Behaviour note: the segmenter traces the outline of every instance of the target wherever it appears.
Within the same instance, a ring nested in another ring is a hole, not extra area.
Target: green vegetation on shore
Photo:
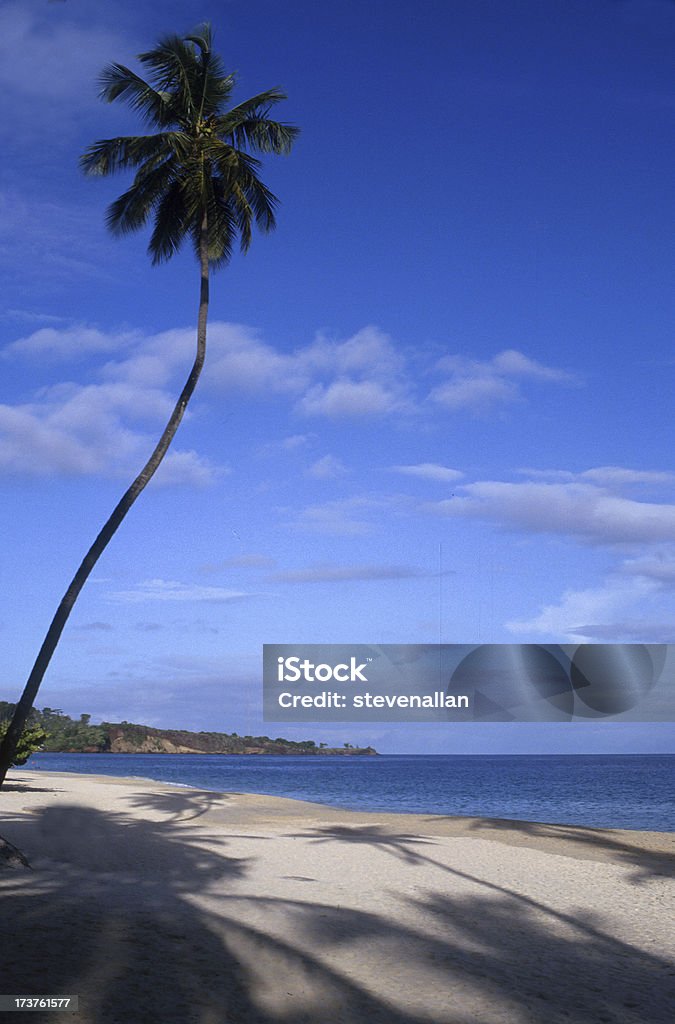
[[[185,730],[166,730],[127,722],[90,725],[90,715],[82,714],[77,721],[57,709],[46,707],[40,710],[34,708],[30,713],[28,727],[33,735],[45,737],[39,743],[39,749],[48,752],[101,753],[176,753],[314,755],[338,754],[343,755],[373,755],[377,752],[371,747],[360,748],[346,744],[340,748],[331,748],[311,740],[294,741],[279,737],[272,739],[267,736],[240,736],[236,733],[192,732]],[[0,730],[12,717],[16,705],[0,700]],[[30,752],[38,748],[38,744],[34,744]]]
[[[42,748],[47,736],[44,730],[38,726],[27,725],[21,734],[12,759],[12,766],[19,766],[25,764],[31,754]],[[5,738],[9,725],[9,720],[4,721],[0,719],[0,741]]]

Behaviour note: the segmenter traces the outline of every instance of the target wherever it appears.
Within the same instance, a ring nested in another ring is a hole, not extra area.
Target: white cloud
[[[194,354],[195,329],[175,329],[144,337],[137,331],[105,331],[85,325],[42,328],[7,345],[1,354],[5,360],[38,362],[42,371],[46,361],[71,360],[79,355],[105,355],[121,349],[122,357],[106,361],[98,371],[99,382],[83,384],[67,381],[37,390],[30,402],[0,405],[0,471],[28,475],[94,475],[122,477],[138,472],[151,453],[173,409]],[[200,453],[171,448],[157,474],[156,483],[204,485],[228,470],[209,463]]]
[[[372,513],[381,507],[381,503],[374,499],[356,496],[355,497],[308,506],[302,510],[295,521],[291,525],[295,528],[300,528],[323,533],[348,536],[355,536],[368,533],[372,528]]]
[[[585,542],[597,544],[649,543],[675,540],[675,504],[643,502],[615,495],[594,484],[573,482],[563,483],[482,481],[458,487],[458,496],[427,507],[443,515],[482,519],[494,522],[503,527],[519,529],[534,533],[551,533],[577,537]]]
[[[326,455],[315,462],[307,469],[307,475],[317,480],[335,479],[345,475],[348,471],[346,467],[340,459],[330,455]]]
[[[518,470],[519,474],[535,479],[566,482],[578,481],[583,482],[588,481],[599,484],[608,489],[620,489],[627,485],[638,484],[666,484],[675,481],[675,473],[668,471],[638,470],[630,468],[611,466],[600,466],[576,473],[571,471],[555,469],[545,470],[530,468],[525,468]]]
[[[580,474],[580,479],[587,479],[609,488],[620,488],[625,485],[645,483],[650,484],[666,484],[675,481],[675,475],[671,472],[641,470],[612,466],[605,466],[587,470]]]
[[[484,377],[456,377],[437,387],[429,394],[432,400],[452,410],[470,409],[474,411],[488,410],[497,404],[510,403],[520,399],[521,395],[516,383],[494,376]]]
[[[621,488],[672,483],[671,473],[608,467],[601,467],[577,473],[562,470],[530,471],[533,479],[521,482],[485,481],[455,485],[456,496],[425,507],[448,516],[474,518],[492,522],[504,529],[518,530],[531,534],[547,533],[566,537],[585,544],[612,549],[621,555],[611,575],[598,586],[566,589],[558,600],[544,606],[534,617],[510,620],[505,626],[513,633],[534,639],[542,634],[558,642],[586,642],[590,641],[629,642],[639,638],[663,637],[661,625],[669,592],[675,582],[675,504],[665,501],[639,501],[621,494]]]
[[[518,350],[511,349],[500,352],[488,361],[474,360],[461,355],[452,355],[441,358],[437,364],[437,368],[462,378],[523,377],[571,384],[577,382],[577,378],[566,370],[550,367],[528,357]]]
[[[556,368],[548,367],[516,350],[511,349],[502,352],[495,356],[491,363],[483,364],[489,372],[495,372],[507,376],[521,377],[567,384],[576,383],[576,378],[567,371]]]
[[[394,378],[403,372],[405,361],[401,353],[397,351],[390,336],[373,325],[369,325],[348,339],[341,341],[331,340],[320,334],[310,346],[299,354],[299,360],[316,370],[341,375],[348,375],[357,377],[370,376],[375,370],[380,377]]]
[[[541,480],[561,482],[571,482],[579,479],[580,475],[568,470],[550,469],[541,469],[529,467],[525,467],[517,470],[517,474],[529,477],[532,480]]]
[[[460,471],[434,463],[421,463],[413,465],[401,465],[392,467],[393,471],[403,474],[444,483],[452,483],[462,478],[465,475]]]
[[[139,335],[137,342],[128,354],[124,348],[124,358],[110,360],[101,367],[101,376],[106,380],[126,383],[136,386],[160,388],[166,386],[179,372],[185,377],[195,356],[196,344],[196,328],[190,327],[171,329],[144,337]]]
[[[316,439],[316,435],[310,434],[296,435],[298,434],[286,437],[279,442],[280,448],[286,451],[292,451],[306,446],[310,444]]]
[[[128,347],[139,340],[139,332],[105,332],[85,324],[79,324],[64,328],[44,327],[7,345],[2,352],[3,358],[8,359],[19,356],[46,358],[57,360],[79,358],[86,355],[115,352]]]
[[[253,392],[279,393],[298,392],[308,385],[310,378],[300,359],[293,355],[282,354],[259,338],[258,332],[246,326],[216,322],[209,327],[209,362],[205,378],[211,386],[221,391],[242,390]]]
[[[637,618],[633,619],[621,619],[607,623],[589,623],[579,627],[577,636],[583,637],[585,642],[618,643],[669,644],[673,642],[673,628],[672,621],[650,621]]]
[[[58,315],[45,313],[37,310],[15,309],[8,308],[0,314],[3,319],[13,320],[20,323],[42,323],[61,324],[67,322],[67,318]]]
[[[195,327],[175,328],[149,335],[130,329],[105,331],[90,325],[53,326],[49,324],[6,345],[2,359],[35,363],[42,374],[60,362],[82,357],[108,357],[86,383],[63,382],[36,392],[31,401],[0,407],[0,470],[36,474],[127,474],[151,448],[154,438],[139,429],[139,422],[157,428],[168,417],[195,355]],[[216,321],[209,326],[207,360],[200,386],[200,396],[252,393],[264,400],[279,395],[293,402],[295,411],[312,417],[347,418],[381,417],[411,412],[415,407],[404,359],[386,334],[370,326],[341,341],[319,337],[287,354],[274,349],[249,327]],[[451,360],[464,374],[466,365],[488,367],[492,376],[451,381],[446,386],[446,404],[451,404],[450,391],[462,396],[459,405],[480,401],[476,389],[485,397],[511,390],[512,382],[498,373],[558,378],[561,372],[545,369],[518,353],[507,351],[487,365]],[[170,477],[203,483],[218,472],[195,452],[175,452],[162,475],[166,482]],[[450,482],[459,478],[456,471],[429,462],[397,469],[401,473]],[[308,445],[316,438],[314,434],[298,433],[262,448],[261,452],[289,452]],[[338,462],[317,460],[309,474],[326,477],[341,472]]]
[[[306,387],[296,406],[297,411],[310,416],[326,416],[330,418],[380,416],[399,411],[409,406],[402,354],[396,350],[390,337],[375,327],[368,326],[346,340],[334,341],[319,335],[311,345],[296,352],[296,362],[313,378],[314,383]]]
[[[660,582],[663,586],[675,585],[675,549],[667,549],[645,554],[623,560],[622,570],[626,575],[639,576]]]
[[[391,351],[391,342],[371,328],[341,342],[320,338],[289,353],[282,353],[261,339],[257,331],[244,325],[213,321],[208,328],[207,359],[203,376],[203,387],[218,393],[246,392],[267,397],[278,394],[296,396],[301,409],[312,414],[337,415],[368,412],[369,401],[375,414],[395,407],[397,385],[391,383],[392,370],[399,366],[400,357]],[[8,350],[27,355],[48,348],[62,353],[96,347],[100,351],[122,349],[125,357],[108,362],[102,371],[105,378],[162,387],[178,366],[187,366],[194,352],[195,327],[170,329],[145,338],[131,332],[118,332],[109,336],[91,329],[43,330],[10,345]],[[299,434],[283,440],[282,447],[290,449],[308,442],[313,435]],[[331,378],[350,369],[352,376]],[[128,353],[129,344],[136,340],[133,352]]]
[[[112,592],[108,595],[112,600],[128,603],[141,603],[153,601],[174,602],[203,602],[220,603],[234,601],[256,596],[245,592],[230,590],[220,587],[204,586],[160,579],[152,579],[138,584],[134,589]]]
[[[295,397],[297,411],[309,416],[344,417],[378,416],[399,410],[407,404],[403,372],[403,358],[395,349],[389,337],[373,327],[366,328],[344,341],[330,340],[320,335],[306,346],[301,346],[289,353],[282,353],[261,339],[257,331],[242,325],[213,322],[209,328],[209,354],[204,376],[205,387],[219,392],[242,391],[268,396],[285,394]],[[152,354],[155,359],[166,359],[165,347],[160,343]],[[295,435],[306,439],[308,435]]]
[[[310,388],[297,405],[299,411],[310,416],[325,416],[333,418],[348,417],[360,417],[385,414],[404,408],[404,402],[396,391],[377,381],[354,381],[342,378],[328,385],[318,384]]]
[[[170,450],[165,457],[152,481],[154,486],[170,486],[177,485],[200,486],[207,486],[211,484],[218,478],[230,472],[229,468],[224,466],[216,466],[193,450]]]
[[[516,350],[507,350],[497,354],[492,360],[486,362],[471,360],[461,356],[446,356],[438,362],[437,369],[450,374],[447,380],[432,390],[429,397],[434,401],[454,411],[465,409],[475,412],[486,412],[497,406],[522,400],[523,394],[521,381],[528,381],[568,385],[577,383],[576,377],[564,370],[545,366]]]
[[[107,431],[101,430],[97,440],[59,423],[59,409],[30,405],[14,407],[0,404],[0,469],[6,472],[30,475],[73,475],[108,474],[112,467],[118,467],[136,452],[137,440],[131,432],[123,428],[117,419],[102,413],[100,425],[104,419],[111,428],[106,439],[102,435]]]
[[[261,457],[269,457],[288,456],[294,453],[299,452],[314,445],[318,439],[318,435],[314,433],[306,434],[295,434],[263,444],[256,449],[256,454]]]
[[[149,435],[134,425],[139,419],[163,427],[174,405],[175,397],[158,389],[137,387],[119,383],[80,386],[72,382],[40,390],[33,402],[16,405],[0,404],[0,472],[32,476],[87,475],[126,477],[139,470],[154,448],[159,436]],[[196,453],[173,450],[166,456],[166,465],[158,472],[160,483],[205,483],[221,472]]]
[[[558,603],[545,606],[538,615],[529,620],[506,622],[507,629],[516,634],[537,635],[543,634],[555,638],[555,642],[583,642],[589,639],[589,631],[604,627],[608,632],[617,627],[613,624],[617,614],[622,613],[637,603],[641,603],[657,591],[657,585],[646,580],[630,580],[610,579],[600,587],[576,590],[566,590]]]

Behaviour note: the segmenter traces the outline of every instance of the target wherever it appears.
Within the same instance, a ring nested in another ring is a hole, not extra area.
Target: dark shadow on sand
[[[133,807],[155,810],[170,817],[175,820],[185,820],[197,818],[220,806],[231,798],[230,794],[200,790],[184,789],[180,787],[174,792],[158,791],[149,791],[132,795],[127,798],[129,803]]]
[[[2,787],[2,792],[28,792],[33,793],[37,792],[44,793],[62,792],[63,791],[52,787],[48,788],[40,788],[30,783],[22,784],[9,783],[5,782]]]
[[[160,822],[62,804],[12,822],[10,838],[32,855],[37,871],[7,874],[0,883],[4,924],[0,932],[0,954],[6,991],[80,994],[81,1012],[68,1018],[75,1024],[323,1024],[487,1024],[498,1019],[553,1024],[671,1024],[667,985],[672,983],[668,962],[604,935],[597,924],[539,912],[548,908],[433,860],[434,840],[369,828],[319,827],[301,834],[321,843],[366,844],[402,862],[412,884],[393,895],[387,911],[373,912],[292,898],[267,898],[234,886],[248,877],[251,861],[231,856],[227,837],[219,837],[216,850],[204,846],[204,832],[175,822],[176,806],[163,806],[167,816]],[[442,867],[432,888],[414,886],[418,867]],[[478,894],[452,894],[452,877],[470,878],[480,886]],[[220,910],[217,914],[200,908],[190,896],[207,891]],[[302,878],[312,862],[303,843],[298,845]],[[401,1001],[391,986],[400,977],[411,1001]],[[36,1024],[54,1024],[53,1013],[31,1015]],[[360,965],[374,964],[368,986],[359,973]],[[269,981],[275,984],[276,1001],[264,995]],[[397,909],[415,915],[409,924],[403,923]],[[147,808],[158,811],[152,793]]]
[[[305,832],[293,834],[320,843],[365,844],[410,864],[412,890],[415,866],[429,865],[446,875],[474,883],[483,893],[480,897],[448,894],[447,885],[422,898],[401,894],[405,901],[440,922],[443,935],[456,936],[456,941],[426,942],[428,955],[438,963],[444,962],[468,977],[483,979],[486,989],[500,994],[499,1004],[516,1006],[523,1014],[539,1007],[541,1017],[535,1011],[532,1021],[625,1024],[672,1024],[672,1007],[675,1003],[675,963],[631,945],[605,930],[605,923],[591,910],[570,916],[509,888],[446,865],[419,849],[421,844],[434,846],[434,840],[377,826],[327,826],[309,827]],[[341,916],[341,939],[348,942],[355,933],[355,922]],[[372,936],[377,933],[377,922],[373,922]]]
[[[344,841],[353,844],[361,844],[385,851],[410,864],[421,864],[429,860],[419,851],[418,847],[436,845],[433,839],[415,834],[398,832],[384,828],[380,824],[355,826],[332,825],[312,827],[301,833],[293,833],[293,838],[308,838],[316,843],[324,843],[336,841]]]
[[[227,839],[220,836],[218,852],[203,847],[204,835],[192,835],[189,825],[176,829],[172,815],[160,822],[62,804],[10,822],[12,839],[29,851],[36,863],[36,872],[6,873],[0,880],[4,925],[0,931],[0,959],[6,991],[80,995],[80,1012],[68,1018],[76,1024],[294,1024],[321,1024],[330,1019],[378,1024],[422,1024],[422,1019],[382,1000],[326,962],[246,919],[259,901],[255,895],[237,898],[228,891],[228,883],[246,876],[249,861],[227,854]],[[290,1000],[277,1010],[260,998],[261,972],[278,979]],[[225,912],[214,916],[189,902],[189,895],[206,891],[220,900]],[[308,915],[326,922],[337,910],[304,904]],[[36,1012],[30,1019],[39,1024],[53,1024],[53,1014]],[[460,1016],[456,1024],[470,1024],[470,1016]]]
[[[635,867],[635,871],[630,879],[638,884],[647,881],[652,877],[665,875],[671,878],[675,873],[675,852],[671,853],[659,850],[642,849],[619,837],[611,830],[560,824],[549,824],[525,821],[508,821],[501,819],[477,819],[469,826],[475,830],[505,830],[514,828],[522,835],[534,838],[554,838],[561,839],[580,847],[591,847],[596,850],[600,850],[613,861]]]

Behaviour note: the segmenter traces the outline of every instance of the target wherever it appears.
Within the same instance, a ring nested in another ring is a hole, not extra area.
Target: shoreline
[[[560,810],[560,817],[556,817],[553,811],[547,817],[545,805],[541,807],[541,817],[518,817],[517,807],[508,807],[505,817],[499,813],[498,801],[494,801],[488,812],[484,813],[479,810],[462,814],[458,814],[435,807],[398,811],[393,803],[392,798],[386,796],[379,805],[374,798],[370,803],[359,806],[359,802],[348,803],[330,802],[325,804],[312,793],[305,795],[288,795],[282,789],[291,787],[280,787],[283,791],[277,793],[271,792],[260,794],[295,800],[301,802],[322,804],[342,812],[358,812],[381,815],[386,814],[409,814],[415,816],[424,816],[432,818],[446,817],[458,820],[462,818],[484,821],[510,822],[517,826],[521,824],[546,825],[552,827],[602,832],[616,831],[639,834],[644,833],[653,833],[659,835],[675,835],[675,826],[672,820],[672,815],[666,815],[665,827],[654,826],[651,821],[647,825],[645,813],[635,812],[631,820],[615,823],[611,821],[611,813],[590,814],[582,807],[581,820],[574,820],[569,807]],[[231,779],[218,779],[220,785],[207,788],[199,781],[189,782],[151,777],[139,774],[134,775],[98,773],[89,771],[69,771],[67,767],[64,773],[74,777],[97,778],[101,779],[114,778],[154,782],[171,787],[195,789],[213,793],[232,792],[255,795],[257,791],[253,789],[222,789],[222,783],[235,781]],[[37,771],[49,774],[56,774],[61,770],[54,771],[47,767],[41,768],[35,767],[15,769],[20,772]],[[116,754],[112,758],[136,757],[138,755]],[[548,756],[558,760],[558,755],[535,755],[544,758]],[[59,753],[45,755],[59,758],[65,756]],[[635,756],[643,760],[643,755],[623,755],[627,757]],[[175,755],[157,755],[161,757],[172,757]],[[245,783],[245,780],[237,779],[236,781]],[[656,758],[665,756],[657,754]],[[529,758],[530,754],[521,756]],[[395,758],[400,755],[389,755]],[[109,756],[107,755],[90,755],[94,756]],[[217,758],[222,755],[212,755]]]
[[[260,823],[273,827],[310,821],[325,823],[347,822],[354,827],[376,822],[385,829],[399,829],[439,837],[479,836],[484,839],[518,847],[528,846],[562,855],[610,862],[612,850],[619,846],[624,857],[634,856],[637,864],[644,855],[664,859],[667,866],[671,853],[675,870],[675,833],[666,831],[602,828],[561,823],[494,817],[450,815],[382,810],[359,810],[295,798],[241,791],[223,791],[209,790],[183,783],[173,783],[137,776],[115,776],[22,769],[18,779],[8,777],[9,785],[21,783],[23,776],[32,771],[34,783],[47,776],[72,781],[76,787],[80,779],[94,786],[136,787],[142,785],[158,792],[188,791],[210,807],[200,812],[200,818],[222,827],[224,819],[240,828],[257,828]],[[226,812],[215,810],[221,802],[226,802]],[[2,808],[0,802],[0,829],[2,825]]]
[[[675,844],[672,833],[582,828],[505,820],[355,811],[281,797],[215,792],[142,779],[22,769],[12,771],[0,795],[0,835],[23,851],[33,868],[0,868],[0,892],[13,924],[1,937],[7,992],[79,994],[75,1024],[104,1024],[142,1019],[180,1024],[358,1024],[463,1024],[479,1019],[510,1024],[595,1024],[606,1019],[614,1024],[669,1024],[673,992],[672,925],[667,907]]]

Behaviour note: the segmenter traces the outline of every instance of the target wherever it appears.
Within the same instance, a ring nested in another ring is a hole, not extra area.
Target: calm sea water
[[[675,756],[664,755],[484,756],[423,755],[337,756],[297,757],[275,756],[34,754],[26,768],[142,778],[218,791],[253,792],[294,798],[359,810],[392,811],[505,818],[612,828],[675,831]]]

